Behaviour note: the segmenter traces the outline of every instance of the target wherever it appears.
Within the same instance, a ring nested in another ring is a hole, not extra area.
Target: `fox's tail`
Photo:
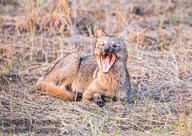
[[[38,89],[40,89],[49,94],[53,96],[59,97],[65,99],[63,100],[74,101],[75,99],[75,94],[72,93],[64,90],[61,88],[51,83],[48,83],[41,80],[39,80],[36,85],[36,89],[40,90]]]

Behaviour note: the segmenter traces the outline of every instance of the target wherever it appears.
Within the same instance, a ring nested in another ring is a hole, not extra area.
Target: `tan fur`
[[[39,81],[37,84],[37,89],[42,89],[49,94],[50,94],[57,97],[63,98],[63,99],[72,101],[76,99],[75,98],[74,94],[71,93],[67,91],[64,91],[64,89],[51,83],[43,82],[44,81]]]
[[[87,56],[81,57],[75,54],[70,55],[62,59],[53,67],[51,71],[46,74],[46,75],[39,79],[35,87],[44,91],[54,96],[63,98],[63,99],[72,101],[75,100],[75,93],[73,92],[78,92],[83,93],[82,100],[85,101],[89,101],[93,99],[96,100],[100,100],[102,96],[112,97],[116,97],[120,99],[123,99],[127,97],[130,90],[129,76],[126,68],[127,52],[124,43],[119,39],[115,36],[110,36],[106,34],[101,28],[96,26],[94,29],[96,39],[94,47],[94,56]],[[105,73],[100,69],[102,69],[101,58],[101,53],[106,52],[108,49],[110,53],[114,53],[116,56],[116,61],[107,73]]]

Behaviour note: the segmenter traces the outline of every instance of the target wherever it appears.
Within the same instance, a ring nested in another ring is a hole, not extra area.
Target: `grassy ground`
[[[0,0],[0,135],[69,135],[86,136],[91,135],[98,136],[125,136],[129,135],[144,136],[164,135],[167,136],[171,135],[187,136],[192,135],[192,31],[192,0],[132,0],[128,1],[124,0],[111,0],[107,1],[101,0],[96,1],[82,0],[77,1],[57,0]],[[93,103],[87,104],[80,102],[66,102],[60,99],[56,98],[36,92],[34,86],[37,79],[52,67],[57,60],[73,52],[83,55],[91,53],[91,47],[94,42],[94,38],[91,33],[94,24],[99,24],[103,26],[106,32],[118,35],[126,42],[129,55],[127,65],[129,71],[133,93],[127,102],[108,102],[104,108],[100,108]]]

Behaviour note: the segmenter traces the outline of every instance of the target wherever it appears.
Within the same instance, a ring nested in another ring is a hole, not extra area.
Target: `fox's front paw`
[[[87,97],[83,95],[82,97],[82,101],[85,102],[90,102],[91,98],[89,97]]]
[[[104,107],[105,106],[105,102],[101,100],[102,101],[95,101],[96,104],[100,107]]]
[[[82,97],[82,93],[77,92],[75,95],[75,101],[79,102],[80,100],[81,102]]]

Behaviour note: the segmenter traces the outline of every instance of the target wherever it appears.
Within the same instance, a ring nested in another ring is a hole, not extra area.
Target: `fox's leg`
[[[55,84],[47,82],[41,81],[43,82],[38,82],[36,86],[37,89],[41,89],[42,90],[46,93],[51,95],[57,97],[67,100],[71,101],[75,100],[75,95],[72,93],[66,90],[62,87],[60,86],[56,86]]]
[[[101,95],[105,95],[105,92],[100,85],[97,79],[95,79],[88,88],[88,89],[84,91],[86,92],[84,92],[82,97],[82,101],[86,102],[92,100],[92,98],[95,102],[99,101],[102,101],[101,96]]]
[[[40,89],[54,96],[64,98],[62,99],[69,100],[73,100],[75,99],[75,95],[67,90],[66,88],[71,85],[74,79],[77,75],[78,70],[80,61],[80,57],[77,55],[73,54],[64,58],[57,63],[55,65],[51,70],[51,71],[46,74],[41,78],[38,81],[35,88]]]
[[[103,107],[105,104],[101,97],[101,94],[97,93],[94,93],[93,95],[93,99],[96,104],[101,107]]]
[[[82,100],[84,102],[88,102],[92,100],[93,98],[93,100],[98,106],[103,107],[105,105],[103,99],[102,101],[101,94],[100,93],[96,93],[98,92],[94,89],[93,91],[93,87],[92,89],[87,90],[83,93]]]
[[[101,97],[101,93],[100,95],[101,92],[97,93],[98,92],[94,89],[93,91],[93,87],[92,89],[86,90],[83,94],[82,101],[84,102],[88,102],[93,99],[93,100],[98,106],[103,107],[105,104]]]
[[[93,98],[94,93],[98,93],[98,90],[99,88],[97,84],[98,84],[97,80],[94,80],[91,84],[84,92],[82,96],[82,101],[87,102],[92,100]]]

